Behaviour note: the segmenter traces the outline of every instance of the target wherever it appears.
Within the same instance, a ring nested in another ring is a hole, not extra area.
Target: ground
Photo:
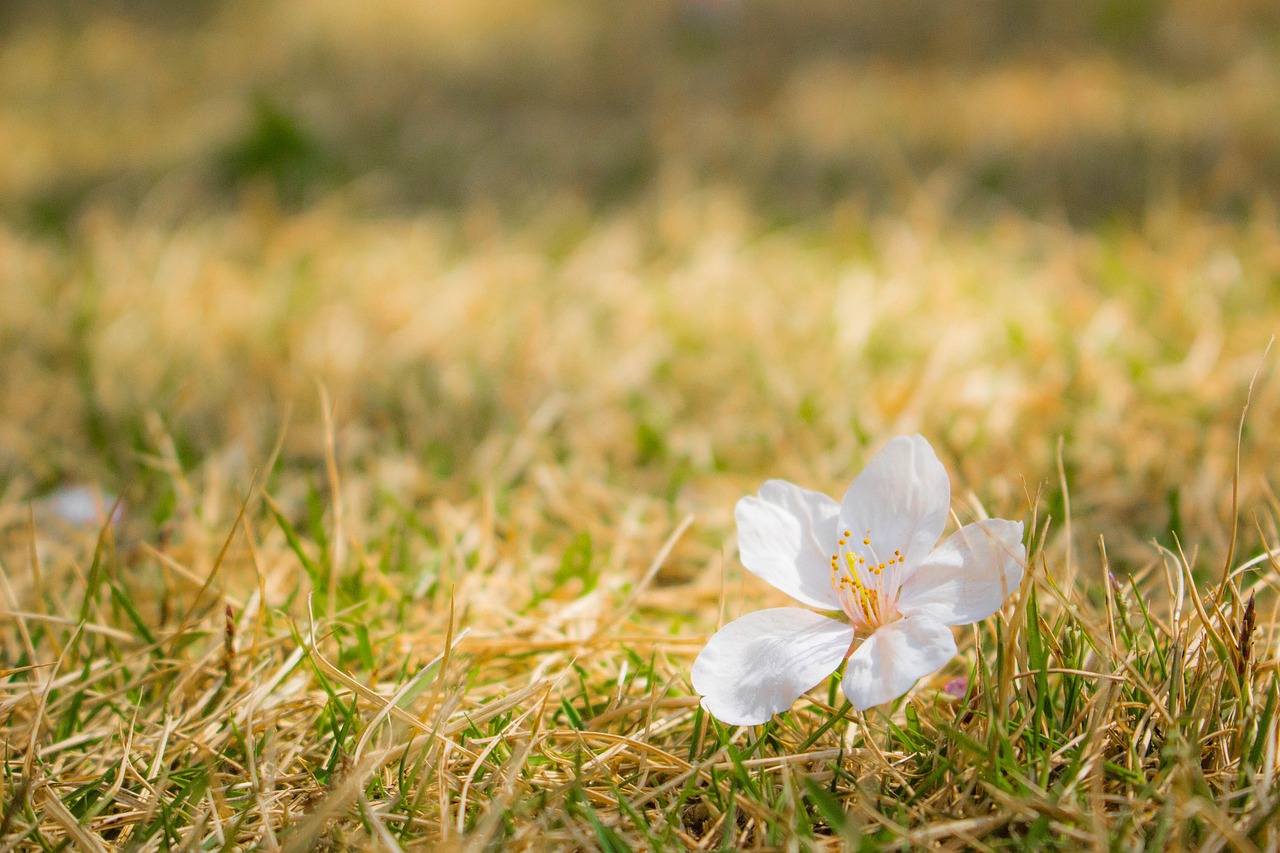
[[[1185,0],[856,4],[762,0],[593,4],[480,0],[468,4],[17,0],[0,9],[0,844],[5,849],[897,849],[918,848],[1274,849],[1280,843],[1276,655],[1280,380],[1270,339],[1280,328],[1280,14],[1272,2]],[[701,711],[688,677],[694,656],[721,623],[787,599],[743,569],[735,546],[734,503],[777,476],[836,496],[890,437],[926,435],[951,475],[955,525],[994,515],[1027,524],[1028,579],[996,617],[956,632],[961,654],[899,702],[863,713],[849,710],[832,679],[764,727],[725,727]]]

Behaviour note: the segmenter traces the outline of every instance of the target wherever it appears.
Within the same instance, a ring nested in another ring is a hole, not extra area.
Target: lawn
[[[967,4],[754,0],[584,4],[567,0],[108,2],[13,0],[0,10],[0,850],[603,849],[1275,849],[1279,846],[1280,430],[1280,169],[1280,9],[1265,0],[980,0]],[[929,439],[950,476],[954,527],[994,516],[1025,523],[1027,577],[995,616],[954,631],[960,654],[900,700],[865,712],[848,707],[835,674],[764,726],[725,726],[700,708],[689,670],[712,633],[745,612],[792,603],[739,561],[734,504],[774,477],[837,496],[890,438],[916,433]]]

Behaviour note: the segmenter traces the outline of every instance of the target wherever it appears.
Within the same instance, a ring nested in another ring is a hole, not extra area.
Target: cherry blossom
[[[1026,559],[1021,522],[992,518],[964,526],[939,544],[951,508],[948,474],[926,440],[919,435],[892,439],[856,478],[840,502],[781,480],[766,481],[757,496],[740,499],[736,508],[741,560],[748,570],[807,606],[843,615],[840,619],[800,608],[774,608],[750,613],[724,626],[710,640],[693,664],[692,683],[707,711],[728,725],[762,724],[833,673],[847,659],[842,688],[852,705],[861,711],[903,696],[921,677],[937,671],[958,652],[950,626],[970,624],[992,615],[1021,583]]]

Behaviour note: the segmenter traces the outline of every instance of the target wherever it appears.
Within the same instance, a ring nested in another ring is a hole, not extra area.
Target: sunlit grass
[[[233,2],[200,26],[90,17],[77,30],[33,16],[0,50],[0,134],[23,152],[0,163],[0,794],[0,846],[28,849],[683,849],[948,848],[1271,849],[1277,846],[1276,564],[1280,394],[1268,341],[1280,326],[1280,227],[1254,178],[1273,157],[1267,101],[1252,84],[1276,78],[1245,30],[1218,29],[1190,84],[1160,63],[1197,54],[1182,28],[1204,11],[1188,3],[1144,37],[1143,21],[1116,24],[1136,46],[1064,54],[1058,66],[1004,53],[988,68],[969,55],[987,30],[955,34],[954,73],[902,63],[890,44],[876,62],[803,55],[805,20],[781,20],[769,77],[756,89],[732,45],[667,9],[634,20],[644,46],[676,26],[672,54],[592,53],[611,38],[591,16],[550,3],[514,28],[500,3],[452,14],[404,11],[392,3],[356,22],[335,3],[303,19],[291,3],[256,18]],[[890,436],[918,431],[928,436],[951,475],[957,523],[994,515],[1027,523],[1029,578],[997,617],[957,632],[961,655],[899,703],[861,715],[846,709],[835,676],[764,727],[724,728],[699,710],[688,679],[693,658],[718,625],[759,606],[787,603],[737,562],[731,507],[770,476],[835,493]],[[1118,165],[1102,156],[1136,129],[1145,178],[1106,194]],[[1221,159],[1207,185],[1180,155],[1186,140]],[[277,34],[289,51],[258,53],[254,28]],[[379,110],[402,117],[360,137]],[[628,75],[662,83],[652,102]],[[1213,136],[1221,109],[1239,133]],[[1044,155],[1059,185],[1036,183]],[[1236,3],[1231,21],[1266,15]]]

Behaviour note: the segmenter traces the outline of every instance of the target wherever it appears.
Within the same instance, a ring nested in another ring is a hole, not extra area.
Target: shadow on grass
[[[1259,195],[1280,193],[1280,133],[1273,122],[1229,127],[1203,116],[1175,129],[1140,119],[1011,142],[953,133],[947,116],[923,115],[924,130],[911,134],[883,126],[836,147],[813,144],[809,128],[788,121],[797,73],[824,61],[846,67],[855,87],[862,72],[889,69],[906,80],[919,71],[968,76],[1003,67],[1059,66],[1098,57],[1136,79],[1153,80],[1170,90],[1220,75],[1240,56],[1280,42],[1280,10],[1245,0],[1215,5],[1139,0],[1087,0],[1069,7],[1036,0],[989,0],[958,6],[915,0],[894,4],[703,0],[637,6],[607,5],[575,12],[585,34],[568,52],[552,56],[540,45],[513,43],[478,64],[452,65],[426,52],[389,56],[340,44],[317,44],[280,75],[248,80],[238,93],[241,114],[176,164],[121,156],[90,173],[61,175],[7,206],[11,217],[44,232],[67,232],[86,203],[104,201],[129,209],[158,181],[178,175],[194,187],[189,204],[196,209],[232,204],[244,186],[268,185],[284,207],[298,207],[354,184],[379,211],[450,210],[481,204],[518,216],[556,196],[571,195],[596,211],[642,199],[675,172],[699,184],[732,185],[757,204],[766,220],[786,222],[818,215],[849,199],[874,209],[894,207],[936,174],[947,174],[968,214],[1010,206],[1034,215],[1061,213],[1078,224],[1140,216],[1154,202],[1177,201],[1228,215],[1244,214]],[[115,1],[92,12],[141,26],[214,28],[213,4]],[[69,26],[86,4],[18,2],[7,5],[0,20],[16,27],[35,19]],[[932,105],[911,106],[911,92],[889,92],[896,110],[910,123]]]

